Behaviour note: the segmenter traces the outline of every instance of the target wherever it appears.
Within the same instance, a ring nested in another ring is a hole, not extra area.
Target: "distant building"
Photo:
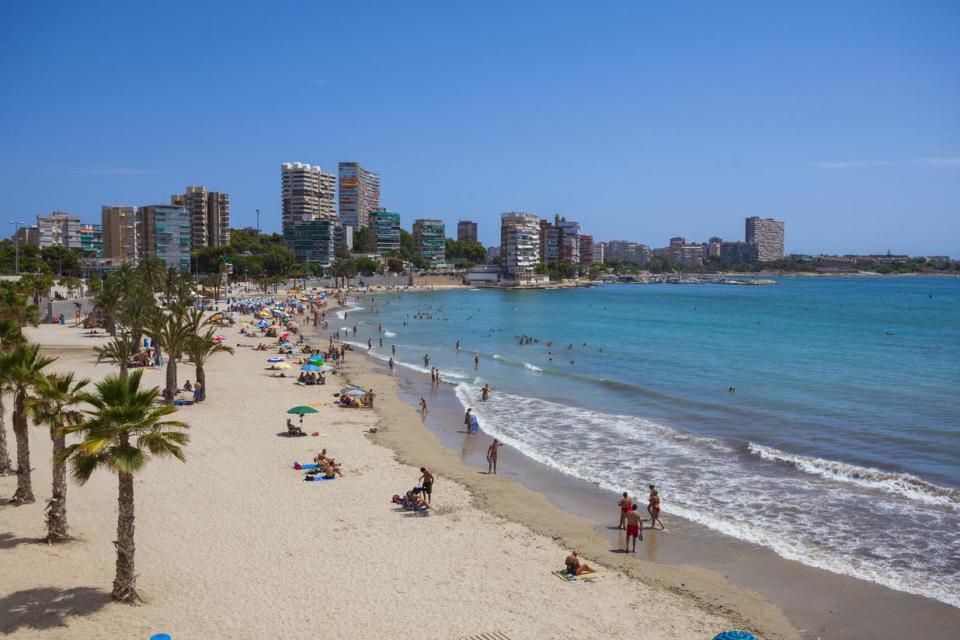
[[[171,205],[187,208],[191,214],[191,249],[198,249],[206,247],[217,247],[229,244],[229,194],[218,192],[208,192],[205,186],[187,186],[185,194],[176,194],[171,196]]]
[[[500,258],[500,246],[490,246],[486,248],[487,252],[487,256],[490,261],[496,260]]]
[[[336,236],[336,222],[331,219],[298,220],[284,231],[284,242],[294,253],[296,260],[300,262],[314,262],[324,266],[329,266],[335,260]]]
[[[353,239],[353,227],[349,225],[338,224],[335,229],[335,252],[339,252],[343,250],[347,252],[352,252],[354,244]]]
[[[754,216],[746,218],[746,225],[745,242],[757,244],[758,262],[765,262],[779,260],[784,257],[784,222],[773,219]]]
[[[193,212],[185,206],[169,205],[151,205],[138,208],[136,216],[136,232],[139,245],[139,254],[142,260],[155,259],[163,261],[168,268],[173,267],[182,272],[189,272],[191,268],[191,257],[193,222]]]
[[[39,245],[39,228],[36,226],[20,226],[12,238],[14,240],[21,245]]]
[[[612,240],[607,243],[609,253],[606,257],[607,260],[614,261],[627,261],[627,254],[631,247],[635,247],[638,243],[622,240]]]
[[[536,266],[540,261],[540,222],[536,215],[517,212],[502,213],[501,222],[501,238],[500,251],[502,262],[501,269],[504,279],[516,281],[528,281],[534,279]]]
[[[381,209],[380,175],[366,169],[356,162],[339,162],[339,217],[341,224],[349,225],[356,229],[367,228],[371,223],[370,217]]]
[[[582,267],[587,268],[594,263],[594,248],[593,237],[590,235],[580,235],[579,246],[579,260]]]
[[[559,245],[560,253],[560,262],[567,264],[576,265],[580,264],[580,245],[581,227],[578,222],[571,221],[567,221],[565,217],[555,216],[554,226],[560,231]]]
[[[720,237],[715,236],[710,238],[707,244],[706,253],[706,258],[719,258],[721,253],[721,248],[723,241]]]
[[[79,216],[75,216],[62,212],[54,212],[48,215],[37,215],[38,245],[42,248],[57,246],[68,248],[80,248],[80,243],[79,231],[81,222]]]
[[[643,267],[648,264],[653,254],[649,246],[638,243],[628,243],[624,257],[622,260]]]
[[[99,260],[103,258],[103,238],[102,225],[82,223],[79,230],[80,247],[82,251],[90,257]]]
[[[433,265],[439,265],[445,263],[445,225],[443,221],[432,219],[417,219],[413,225],[413,238],[414,252],[428,261]]]
[[[400,214],[382,210],[374,211],[369,220],[370,238],[379,255],[400,254]]]
[[[605,262],[606,244],[601,242],[593,243],[592,248],[593,255],[592,262],[595,264],[601,264]]]
[[[326,219],[332,220],[336,219],[335,203],[336,177],[332,174],[323,172],[321,167],[299,162],[281,164],[282,226],[284,232],[296,222],[305,220]]]
[[[476,222],[465,220],[460,220],[457,225],[457,240],[460,242],[477,242],[478,236],[478,226]]]
[[[138,264],[137,220],[137,207],[113,206],[102,206],[103,259],[116,263]]]
[[[703,265],[705,252],[704,245],[687,243],[684,237],[673,237],[670,241],[666,256],[670,261],[687,268],[695,268]]]
[[[745,242],[723,242],[720,244],[719,257],[722,262],[729,265],[737,265],[754,264],[758,262],[758,249],[757,244]]]

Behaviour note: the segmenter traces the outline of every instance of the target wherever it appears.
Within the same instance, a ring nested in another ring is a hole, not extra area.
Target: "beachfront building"
[[[299,162],[281,163],[282,232],[285,232],[296,223],[304,220],[325,219],[333,220],[336,218],[335,203],[336,179],[334,175],[322,171],[321,167]]]
[[[671,239],[665,255],[668,260],[686,268],[695,268],[703,265],[704,259],[704,245],[687,243],[686,239],[682,237],[675,237]]]
[[[413,238],[414,252],[435,266],[445,263],[445,225],[443,221],[434,219],[417,219],[413,225]]]
[[[173,267],[182,272],[189,272],[191,268],[191,257],[193,222],[193,215],[190,209],[183,206],[161,204],[139,207],[136,217],[136,229],[139,246],[139,254],[142,260],[156,259],[165,263],[168,268]]]
[[[372,214],[369,219],[370,239],[379,256],[400,254],[400,213],[389,212],[383,209],[379,209]]]
[[[592,260],[593,264],[602,264],[605,262],[606,248],[606,243],[601,242],[592,243]]]
[[[380,179],[379,175],[363,167],[358,162],[340,162],[338,167],[339,175],[339,218],[342,224],[351,226],[355,229],[367,228],[371,223],[371,216],[381,209]]]
[[[593,237],[590,235],[579,235],[579,260],[581,267],[585,269],[590,267],[594,263],[593,242]]]
[[[103,240],[102,225],[85,223],[81,223],[79,230],[79,240],[81,250],[88,256],[99,260],[103,258]]]
[[[607,244],[609,250],[608,252],[607,259],[613,261],[627,261],[627,254],[631,247],[635,247],[638,243],[622,240],[610,240]]]
[[[184,194],[176,194],[171,196],[171,205],[187,208],[191,213],[191,244],[193,249],[224,246],[229,245],[229,195],[221,192],[210,192],[203,186],[187,186]]]
[[[331,265],[335,258],[336,240],[336,221],[329,219],[309,219],[296,222],[284,230],[284,244],[294,252],[295,258],[298,262],[314,262],[324,266]]]
[[[530,281],[534,280],[536,265],[541,261],[540,244],[540,221],[536,215],[519,212],[508,212],[501,215],[501,235],[500,254],[502,262],[501,271],[504,280],[519,282]]]
[[[11,239],[21,246],[28,245],[32,245],[37,246],[39,243],[39,230],[37,226],[19,226]]]
[[[758,262],[765,262],[779,260],[784,257],[784,222],[770,218],[763,218],[755,216],[746,218],[745,242],[757,244]]]
[[[56,211],[48,215],[37,215],[38,245],[42,248],[57,246],[68,248],[80,248],[80,243],[79,231],[81,223],[79,216],[70,215],[64,212]]]
[[[345,225],[338,223],[335,228],[334,234],[335,244],[335,253],[339,253],[344,252],[348,253],[352,252],[354,244],[353,239],[353,227],[349,225]]]
[[[730,265],[741,265],[756,264],[758,260],[758,247],[756,243],[742,242],[720,242],[718,258],[724,263]]]
[[[476,222],[465,220],[460,220],[457,225],[457,240],[460,242],[477,242],[478,238],[478,226]]]
[[[103,259],[115,264],[122,263],[137,264],[138,255],[137,226],[136,222],[137,214],[137,207],[113,206],[102,206]]]

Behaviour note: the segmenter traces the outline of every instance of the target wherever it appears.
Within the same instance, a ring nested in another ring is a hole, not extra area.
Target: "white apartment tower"
[[[307,220],[336,220],[335,202],[336,178],[333,174],[323,172],[319,166],[296,162],[281,164],[282,180],[281,188],[282,194],[282,230],[292,229],[295,222]]]
[[[500,250],[502,262],[501,271],[505,280],[523,281],[532,279],[535,274],[536,265],[540,262],[540,219],[535,215],[519,212],[509,212],[502,214],[501,225],[501,241]]]
[[[366,228],[370,223],[370,216],[381,209],[380,179],[379,175],[366,169],[356,162],[339,162],[339,218],[342,225],[350,226],[355,229]]]

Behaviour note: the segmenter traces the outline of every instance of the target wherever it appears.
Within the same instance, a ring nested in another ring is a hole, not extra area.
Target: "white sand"
[[[547,538],[473,508],[465,488],[439,477],[434,490],[434,513],[427,519],[396,511],[389,498],[416,484],[418,469],[395,462],[392,452],[369,441],[362,433],[379,420],[374,412],[326,407],[304,418],[307,431],[319,431],[323,437],[281,438],[288,407],[332,399],[338,376],[325,387],[299,387],[292,380],[271,378],[264,369],[269,354],[242,347],[235,356],[217,355],[208,366],[208,401],[176,413],[191,426],[186,465],[173,460],[152,461],[136,481],[138,587],[147,604],[134,608],[108,601],[115,559],[112,543],[116,524],[116,478],[101,472],[85,486],[70,485],[68,500],[70,531],[79,540],[55,547],[33,542],[44,533],[43,506],[50,492],[50,444],[45,430],[33,429],[31,439],[37,504],[20,507],[0,506],[0,632],[19,638],[144,638],[163,630],[176,640],[200,638],[452,638],[497,631],[511,638],[707,638],[730,625],[675,595],[610,572],[597,583],[564,583],[549,573],[561,567],[566,551]],[[49,325],[27,332],[62,357],[53,367],[96,379],[114,370],[108,365],[95,366],[89,348],[100,339],[83,337],[80,330]],[[308,461],[322,446],[344,464],[345,478],[308,484],[291,467],[293,460]],[[0,478],[0,496],[13,495],[15,478]],[[150,370],[144,380],[162,386],[162,370]],[[229,344],[254,342],[227,328]],[[179,381],[194,380],[193,366],[182,364]]]

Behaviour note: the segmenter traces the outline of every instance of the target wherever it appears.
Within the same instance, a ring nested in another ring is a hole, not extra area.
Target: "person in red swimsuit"
[[[630,553],[630,542],[632,537],[633,543],[633,552],[636,553],[636,546],[638,537],[642,541],[642,519],[638,511],[638,504],[633,504],[625,516],[626,522],[626,547],[625,552]]]
[[[618,504],[620,508],[620,518],[619,520],[618,529],[623,529],[625,524],[625,515],[629,512],[632,502],[627,492],[623,492],[622,497]]]
[[[660,509],[660,498],[659,493],[655,486],[651,484],[649,487],[650,490],[648,506],[648,512],[650,515],[651,523],[650,527],[651,529],[655,528],[656,523],[660,522],[661,529],[666,529],[659,517]]]

